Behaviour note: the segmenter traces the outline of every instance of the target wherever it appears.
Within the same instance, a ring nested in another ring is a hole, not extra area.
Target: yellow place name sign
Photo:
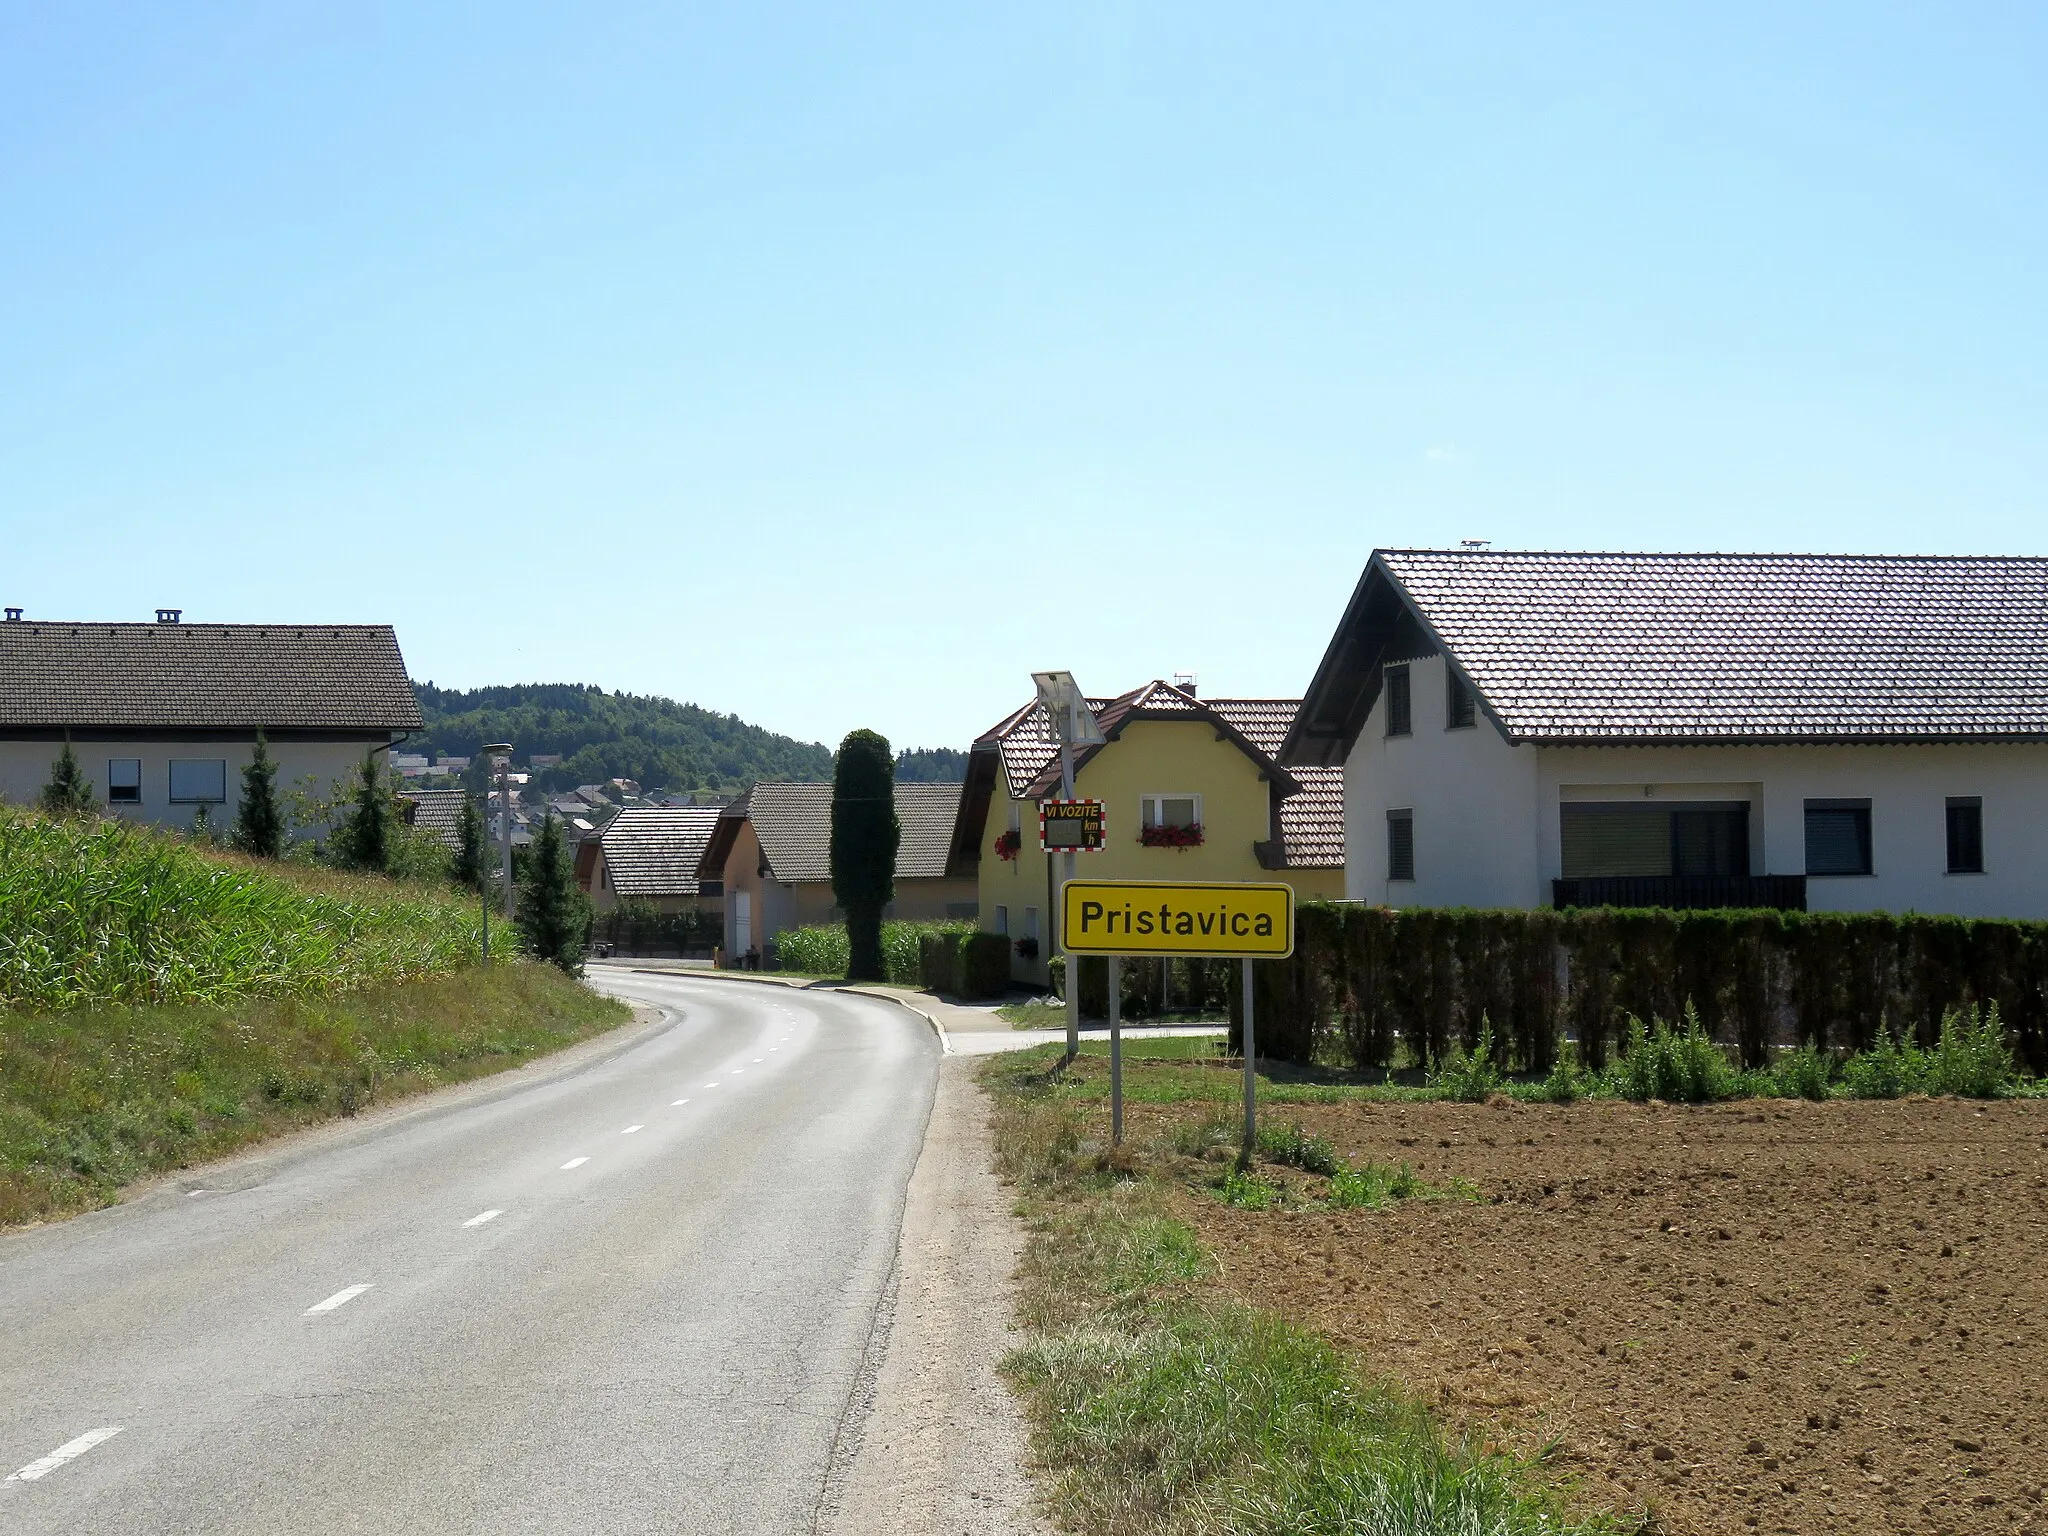
[[[1293,889],[1280,883],[1195,883],[1075,880],[1063,887],[1061,942],[1070,953],[1097,955],[1153,955],[1231,958],[1283,958],[1293,950]]]

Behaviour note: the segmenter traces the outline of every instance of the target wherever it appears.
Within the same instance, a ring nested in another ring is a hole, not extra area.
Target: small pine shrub
[[[1944,1014],[1936,1044],[1929,1058],[1929,1085],[1932,1092],[1963,1097],[1989,1098],[1999,1096],[2014,1084],[2014,1064],[1996,1002],[1988,1008],[1950,1009]]]
[[[1473,1050],[1469,1054],[1460,1046],[1456,1046],[1428,1078],[1428,1086],[1441,1096],[1459,1102],[1478,1103],[1503,1090],[1505,1080],[1495,1061],[1495,1044],[1490,1020],[1482,1013],[1481,1027]]]
[[[1897,1099],[1912,1093],[1925,1091],[1930,1074],[1927,1055],[1910,1041],[1902,1041],[1886,1026],[1880,1026],[1871,1048],[1853,1056],[1844,1064],[1842,1074],[1843,1092],[1852,1097],[1862,1099]]]

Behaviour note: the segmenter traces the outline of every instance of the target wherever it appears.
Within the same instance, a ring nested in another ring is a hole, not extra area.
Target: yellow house
[[[1291,884],[1299,899],[1336,899],[1344,893],[1342,769],[1280,767],[1273,757],[1294,721],[1299,699],[1200,699],[1193,690],[1156,680],[1117,698],[1089,700],[1106,743],[1075,751],[1074,794],[1104,802],[1105,848],[1077,855],[1077,874],[1090,878],[1204,881],[1279,881]],[[1044,853],[1039,841],[1039,803],[1062,792],[1057,745],[1042,707],[1035,701],[1010,715],[973,743],[952,849],[954,867],[976,867],[981,927],[1013,937],[1013,978],[1043,984],[1051,948],[1057,856]]]

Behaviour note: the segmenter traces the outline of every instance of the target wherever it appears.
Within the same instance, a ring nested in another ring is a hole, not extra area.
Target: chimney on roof
[[[182,609],[161,607],[156,610],[156,621],[160,624],[176,624],[181,621]]]
[[[17,623],[22,622],[23,614],[23,608],[11,606],[5,608],[5,623]]]
[[[1197,674],[1191,671],[1174,673],[1173,686],[1191,696],[1198,696],[1197,681]]]

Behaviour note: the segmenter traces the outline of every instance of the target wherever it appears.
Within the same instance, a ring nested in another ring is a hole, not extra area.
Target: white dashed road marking
[[[121,1432],[121,1426],[108,1426],[94,1429],[70,1441],[43,1457],[30,1463],[8,1477],[7,1482],[28,1482],[35,1481]]]
[[[343,1305],[372,1288],[370,1283],[359,1283],[348,1287],[306,1309],[303,1315],[310,1316],[331,1311]]]
[[[672,1107],[681,1107],[691,1101],[687,1098],[682,1098],[672,1102]]]
[[[587,1156],[579,1156],[568,1161],[561,1165],[561,1171],[572,1170],[590,1161]]]
[[[464,1222],[462,1226],[466,1228],[478,1227],[491,1221],[503,1213],[501,1209],[488,1209]]]
[[[639,1123],[625,1128],[620,1134],[632,1134],[641,1130],[645,1127]]]

